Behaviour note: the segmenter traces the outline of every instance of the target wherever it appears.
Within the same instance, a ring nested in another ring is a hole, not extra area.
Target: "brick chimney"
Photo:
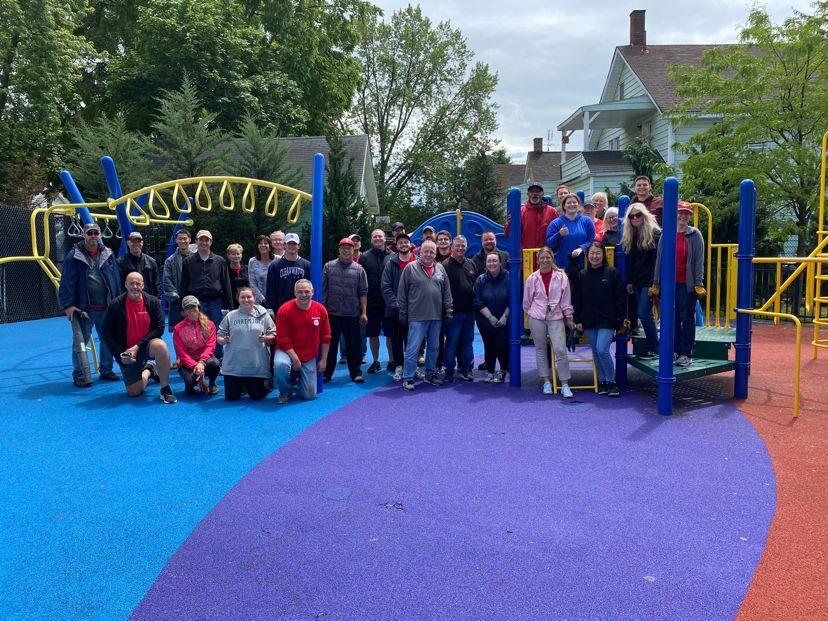
[[[646,49],[645,10],[633,10],[630,14],[630,46],[641,46]]]
[[[533,152],[538,153],[542,152],[543,150],[543,138],[539,137],[537,137],[533,139]]]

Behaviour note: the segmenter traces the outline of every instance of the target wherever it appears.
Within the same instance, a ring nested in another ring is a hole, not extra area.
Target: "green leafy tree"
[[[630,164],[633,169],[634,177],[644,175],[652,179],[655,165],[663,161],[659,153],[652,147],[648,141],[641,137],[636,137],[622,150],[622,157]]]
[[[828,1],[816,2],[814,15],[796,13],[779,25],[773,24],[763,8],[753,8],[740,35],[741,44],[714,48],[704,55],[698,67],[676,66],[669,73],[685,101],[673,111],[672,117],[677,124],[689,123],[706,114],[719,118],[708,131],[698,134],[682,147],[690,156],[683,165],[685,187],[699,200],[719,209],[733,207],[739,181],[748,177],[756,181],[759,204],[769,206],[769,214],[774,220],[775,236],[782,235],[792,221],[799,237],[797,253],[805,255],[813,242],[815,225],[813,214],[818,192],[820,139],[828,124],[828,38]]]
[[[6,182],[5,176],[9,164],[36,161],[43,177],[40,182],[45,188],[48,178],[59,169],[62,155],[63,128],[81,103],[74,90],[93,50],[76,31],[88,8],[86,0],[0,0],[0,192]]]
[[[364,69],[364,76],[353,111],[353,122],[372,139],[376,175],[382,210],[392,213],[413,198],[428,209],[426,197],[434,193],[450,171],[475,152],[478,142],[496,129],[496,107],[490,100],[498,80],[485,63],[472,63],[473,55],[461,33],[445,21],[435,25],[423,15],[419,7],[408,7],[393,14],[389,22],[376,20],[367,27],[365,36],[356,51]]]
[[[115,162],[123,190],[129,192],[161,180],[157,175],[148,156],[149,145],[145,137],[128,129],[123,115],[119,114],[111,119],[103,115],[90,124],[81,120],[78,126],[70,131],[71,145],[67,150],[66,167],[72,174],[87,200],[104,200],[108,195],[108,190],[100,164],[100,160],[103,155],[109,155]]]

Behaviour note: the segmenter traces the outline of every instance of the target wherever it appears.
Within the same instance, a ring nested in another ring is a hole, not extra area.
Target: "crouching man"
[[[317,393],[317,372],[325,372],[327,356],[331,340],[331,332],[327,311],[323,305],[313,300],[313,285],[308,279],[299,279],[294,286],[295,299],[286,302],[279,308],[276,318],[277,348],[274,360],[274,377],[279,390],[278,403],[288,402],[294,390],[304,399],[311,400],[315,398]]]
[[[116,352],[128,396],[138,396],[143,393],[150,378],[161,384],[160,397],[164,403],[171,404],[178,402],[169,385],[170,357],[166,344],[162,339],[165,323],[161,302],[157,297],[144,293],[144,277],[139,272],[130,272],[125,279],[126,292],[114,299],[108,306],[103,325],[103,337],[110,351]]]

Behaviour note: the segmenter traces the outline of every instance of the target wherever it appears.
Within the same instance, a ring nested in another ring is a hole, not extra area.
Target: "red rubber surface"
[[[773,461],[776,478],[777,505],[764,553],[737,618],[741,620],[827,620],[828,616],[828,350],[820,350],[818,359],[813,361],[810,343],[813,328],[803,326],[802,372],[800,414],[798,420],[792,416],[795,349],[795,331],[793,326],[754,325],[749,400],[739,406],[764,440]]]

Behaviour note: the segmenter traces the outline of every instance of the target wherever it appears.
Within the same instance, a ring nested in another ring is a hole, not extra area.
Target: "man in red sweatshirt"
[[[317,392],[317,372],[325,372],[328,351],[331,340],[331,332],[327,311],[323,305],[313,300],[313,286],[308,279],[299,279],[294,286],[295,299],[287,302],[280,307],[276,315],[277,349],[274,359],[274,379],[279,389],[278,403],[285,403],[289,401],[295,387],[301,397],[306,400],[315,399]]]
[[[552,206],[544,202],[543,193],[543,187],[536,183],[529,186],[527,190],[528,200],[521,208],[521,249],[539,248],[545,245],[547,227],[553,220],[559,216],[559,212]],[[505,226],[505,234],[509,236],[510,224],[507,213],[507,220]]]

